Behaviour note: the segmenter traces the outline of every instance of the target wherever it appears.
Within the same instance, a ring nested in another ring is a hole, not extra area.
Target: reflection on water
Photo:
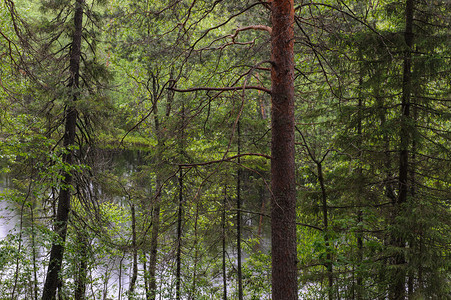
[[[0,173],[0,240],[5,242],[4,250],[8,251],[14,247],[10,241],[18,241],[17,237],[20,235],[20,258],[9,258],[8,270],[0,268],[0,283],[4,277],[14,278],[14,273],[22,276],[24,284],[21,291],[29,293],[35,289],[40,293],[45,277],[49,257],[50,231],[49,225],[51,220],[47,216],[42,216],[35,210],[34,223],[25,216],[23,230],[19,235],[20,208],[6,196],[7,188],[12,188],[11,179]],[[212,295],[217,295],[222,288],[222,262],[218,258],[222,250],[217,242],[218,233],[212,223],[210,227],[206,225],[204,235],[200,234],[205,244],[193,245],[193,232],[186,231],[186,246],[183,250],[185,254],[182,259],[182,289],[191,293],[193,277],[196,281],[192,292],[208,299]],[[127,299],[132,269],[132,256],[130,250],[109,249],[112,251],[103,251],[105,246],[102,241],[94,237],[88,245],[94,260],[89,262],[87,294],[89,299]],[[175,258],[173,248],[174,233],[169,230],[161,236],[162,241],[158,255],[159,261],[157,268],[157,286],[161,299],[169,299],[174,297],[175,289]],[[257,231],[260,243],[248,248],[261,250],[264,254],[269,251],[269,235],[260,215],[242,212],[242,226],[247,229],[242,232],[242,240],[255,239]],[[121,176],[129,180],[139,168],[143,155],[138,152],[126,151],[110,155],[107,165]],[[237,256],[235,246],[234,225],[229,225],[227,236],[227,287],[231,295],[236,291],[235,279]],[[77,251],[73,240],[67,238],[68,248],[65,254],[65,259],[68,263],[63,272],[67,272],[63,289],[72,295],[78,270]],[[243,181],[243,199],[253,205],[251,211],[261,211],[264,206],[261,199],[267,199],[267,195],[254,190],[255,188]],[[262,274],[255,271],[248,262],[253,250],[242,250],[243,267],[248,267],[247,280],[251,282],[251,277],[256,276],[262,280]],[[136,295],[145,296],[143,257],[138,263],[138,280],[135,290]],[[90,193],[100,198],[108,196],[100,187],[88,181]],[[20,295],[17,299],[33,299],[34,295]],[[190,220],[188,202],[186,212],[187,224],[195,219]],[[128,222],[123,228],[125,232],[130,231]],[[259,268],[259,262],[254,259],[255,266]],[[232,219],[234,213],[232,208],[229,213]],[[26,286],[27,282],[33,282],[33,286]],[[115,198],[111,196],[107,200],[111,201]],[[33,223],[35,228],[28,227]],[[16,263],[21,266],[16,269]],[[8,237],[8,233],[15,234]],[[209,248],[203,249],[206,244]],[[263,299],[257,296],[253,298]]]

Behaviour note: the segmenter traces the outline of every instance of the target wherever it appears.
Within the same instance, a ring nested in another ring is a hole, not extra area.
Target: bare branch
[[[257,156],[262,157],[267,159],[271,159],[271,156],[265,154],[259,153],[243,153],[245,154],[236,155],[229,157],[224,158],[219,160],[215,160],[201,163],[187,164],[179,164],[179,167],[184,168],[190,168],[194,167],[201,166],[209,165],[219,163],[231,161],[240,157],[247,156]]]
[[[272,29],[270,26],[262,25],[251,25],[249,26],[243,27],[236,29],[235,34],[234,34],[230,37],[235,38],[239,33],[240,32],[250,30],[257,30],[266,31],[270,34],[272,33]]]
[[[245,89],[246,90],[258,90],[263,91],[269,94],[271,94],[270,90],[264,87],[258,86],[237,86],[235,87],[198,87],[185,89],[171,88],[167,88],[169,89],[178,92],[184,92],[205,91],[237,91]]]
[[[240,209],[241,210],[235,209],[231,210],[234,211],[238,211],[246,213],[258,215],[263,216],[269,218],[271,218],[271,216],[267,214],[262,213],[248,210]],[[321,231],[323,231],[323,229],[317,226],[303,223],[297,222],[296,221],[296,225],[308,227],[314,229]]]

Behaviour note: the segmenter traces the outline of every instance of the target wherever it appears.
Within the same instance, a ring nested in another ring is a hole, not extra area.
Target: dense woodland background
[[[281,261],[272,257],[271,236],[271,208],[278,209],[271,186],[271,141],[278,134],[272,128],[276,78],[270,76],[278,64],[274,62],[276,7],[285,1],[166,0],[112,1],[77,0],[1,0],[0,17],[0,183],[2,238],[0,242],[0,299],[248,299],[286,299],[271,288],[285,283],[271,276],[271,265],[282,266]],[[450,216],[451,184],[451,101],[450,0],[296,0],[288,6],[293,13],[294,47],[291,51],[294,62],[294,172],[297,261],[292,261],[295,299],[451,299],[451,220]]]

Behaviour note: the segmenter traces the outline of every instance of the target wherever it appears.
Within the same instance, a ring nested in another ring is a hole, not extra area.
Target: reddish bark
[[[288,300],[297,299],[297,267],[296,244],[296,196],[294,148],[295,142],[294,131],[295,127],[294,114],[294,35],[293,27],[294,19],[294,5],[293,0],[273,0],[272,5],[272,68],[271,72],[272,84],[271,96],[272,100],[272,114],[271,179],[272,195],[271,211],[272,259],[272,300]]]

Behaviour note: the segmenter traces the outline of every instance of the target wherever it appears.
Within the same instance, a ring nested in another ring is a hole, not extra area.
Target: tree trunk
[[[415,178],[416,162],[416,153],[418,145],[416,139],[413,139],[412,144],[412,151],[410,167],[410,193],[413,200],[415,202],[416,188],[415,184],[416,180]],[[415,284],[415,269],[411,268],[409,272],[408,279],[408,299],[412,299],[414,295],[416,289]],[[417,236],[421,236],[419,241],[421,242],[421,238],[422,232],[420,225],[419,233],[411,238],[409,242],[409,248],[415,253],[419,253],[418,248],[422,246],[417,242]],[[415,124],[417,124],[418,118],[418,108],[415,104],[415,99],[413,99],[413,120]],[[418,273],[422,268],[422,263],[421,258],[418,263]],[[414,204],[415,206],[418,204]]]
[[[144,285],[146,298],[144,299],[149,300],[150,300],[151,295],[149,285],[149,274],[147,268],[147,256],[145,252],[143,252],[143,263],[144,281]]]
[[[226,215],[226,209],[227,195],[227,191],[225,187],[224,189],[223,207],[222,216],[222,266],[223,286],[223,300],[227,300],[227,285],[226,266]]]
[[[181,242],[182,228],[183,206],[183,171],[184,170],[180,169],[179,178],[179,203],[178,208],[177,231],[177,242],[176,265],[177,263],[176,270],[176,300],[180,300],[181,294]]]
[[[272,53],[271,57],[272,65],[271,71],[272,87],[271,93],[272,109],[271,180],[272,195],[271,210],[272,268],[272,300],[290,300],[297,299],[297,266],[296,243],[296,194],[294,146],[295,142],[294,131],[295,126],[294,117],[294,33],[293,29],[294,17],[294,0],[274,0],[271,7],[272,13],[272,34],[271,39]]]
[[[88,243],[87,239],[83,232],[78,232],[78,241],[77,245],[78,249],[77,254],[79,261],[79,266],[77,272],[78,272],[76,282],[76,287],[74,295],[76,300],[82,300],[86,299],[86,291],[87,273],[88,275],[87,268],[87,262],[88,250],[87,252]]]
[[[177,230],[177,239],[176,268],[176,299],[179,300],[181,299],[181,262],[182,232],[183,210],[183,170],[184,169],[180,168],[179,173],[179,200],[178,207]],[[185,126],[185,108],[182,103],[181,116],[181,124],[179,141],[180,153],[180,157],[182,160],[184,153],[184,144],[185,134],[184,130]],[[167,106],[166,112],[166,116],[169,116],[170,110],[173,101],[174,91],[168,91]],[[171,71],[171,79],[172,77],[172,69]]]
[[[241,167],[240,163],[241,163],[240,157],[241,151],[241,137],[240,126],[240,122],[238,119],[237,128],[237,148],[238,162],[237,160],[238,166],[237,176],[236,197],[237,213],[236,218],[237,226],[236,224],[237,236],[237,263],[238,297],[239,300],[243,300],[242,274],[241,237]]]
[[[363,160],[363,152],[362,148],[363,144],[362,129],[362,115],[364,107],[363,106],[363,97],[362,93],[363,85],[363,67],[360,63],[359,68],[358,112],[357,134],[358,142],[358,155],[360,163],[357,169],[357,174],[358,178],[357,185],[358,183],[357,192],[357,205],[359,206],[357,214],[357,221],[359,226],[363,220],[363,211],[360,206],[364,203],[362,202],[363,194],[363,172],[362,168]],[[363,258],[363,234],[359,227],[359,232],[356,233],[357,247],[357,264],[356,285],[353,289],[353,299],[355,293],[355,299],[360,300],[362,299],[363,287],[363,278],[361,270],[362,266]],[[361,53],[359,53],[359,60],[363,61]]]
[[[150,299],[155,300],[156,298],[157,283],[156,276],[157,259],[158,247],[158,240],[160,220],[160,205],[161,195],[160,197],[161,189],[161,180],[157,174],[156,186],[157,196],[156,194],[152,218],[152,230],[150,250],[149,267],[149,281]]]
[[[406,6],[405,10],[406,16],[406,23],[404,39],[407,48],[404,53],[402,91],[401,114],[400,145],[399,176],[399,194],[394,208],[395,212],[396,217],[402,208],[401,206],[407,202],[407,197],[409,188],[408,185],[409,163],[410,131],[411,129],[409,124],[411,99],[411,66],[413,39],[413,18],[414,4],[413,0],[406,0]],[[404,267],[405,263],[405,258],[402,250],[405,246],[405,239],[400,236],[395,236],[392,238],[396,249],[396,253],[394,258],[395,270],[390,298],[396,300],[405,298],[406,287],[405,286],[406,275]]]
[[[118,294],[117,299],[120,300],[122,299],[122,279],[123,261],[124,259],[126,254],[125,251],[124,251],[120,261],[119,267],[118,286]]]
[[[129,299],[133,299],[133,296],[135,288],[137,278],[138,274],[138,254],[137,243],[136,238],[137,240],[136,229],[136,217],[135,208],[134,204],[131,204],[132,229],[132,244],[133,258],[132,275],[130,280],[129,289]]]
[[[324,237],[326,252],[326,261],[325,265],[327,270],[328,284],[328,299],[333,300],[333,272],[332,257],[331,253],[330,248],[328,221],[327,195],[325,189],[324,180],[321,162],[317,162],[318,182],[319,180],[321,190],[322,200],[323,219],[324,233]]]
[[[33,265],[33,273],[34,277],[33,288],[33,299],[37,300],[38,298],[38,280],[37,253],[37,249],[35,241],[36,237],[36,231],[34,225],[35,220],[34,217],[34,208],[32,205],[30,209],[31,217],[31,223],[32,237],[31,235],[32,241],[32,245]]]
[[[158,110],[156,97],[157,93],[157,84],[154,74],[149,74],[153,79],[153,114],[156,134],[157,134],[156,165],[156,193],[153,204],[152,225],[152,229],[149,264],[149,281],[150,299],[155,300],[156,298],[157,283],[156,274],[158,247],[158,239],[160,223],[160,212],[162,184],[161,173],[160,169],[162,160],[162,148],[164,144],[162,139],[162,135],[160,129],[160,121],[158,115]]]
[[[256,243],[254,248],[254,252],[261,250],[261,243],[263,227],[263,220],[265,212],[265,202],[264,187],[262,184],[259,189],[259,198],[261,201],[260,211],[258,227],[257,232],[257,243]]]
[[[51,300],[55,299],[59,273],[61,269],[64,252],[70,206],[70,197],[72,181],[72,175],[68,172],[64,171],[62,174],[62,179],[60,191],[58,199],[58,207],[54,226],[54,230],[58,236],[58,240],[53,242],[50,255],[50,259],[43,291],[42,300]],[[81,52],[81,48],[83,13],[84,0],[76,0],[75,4],[74,25],[74,33],[72,39],[70,54],[70,63],[69,68],[70,76],[68,85],[71,89],[72,99],[74,103],[77,99],[77,90],[79,87],[79,71]],[[63,156],[62,160],[64,164],[69,165],[73,164],[73,149],[71,148],[75,142],[77,115],[77,111],[72,103],[66,108],[65,123],[65,129],[63,139],[63,144],[66,150]]]
[[[199,242],[198,235],[199,207],[197,203],[196,204],[195,214],[194,227],[194,243],[193,241],[194,253],[193,273],[192,280],[192,288],[189,295],[188,299],[191,300],[195,299],[196,291],[197,275],[197,271],[199,256]]]

